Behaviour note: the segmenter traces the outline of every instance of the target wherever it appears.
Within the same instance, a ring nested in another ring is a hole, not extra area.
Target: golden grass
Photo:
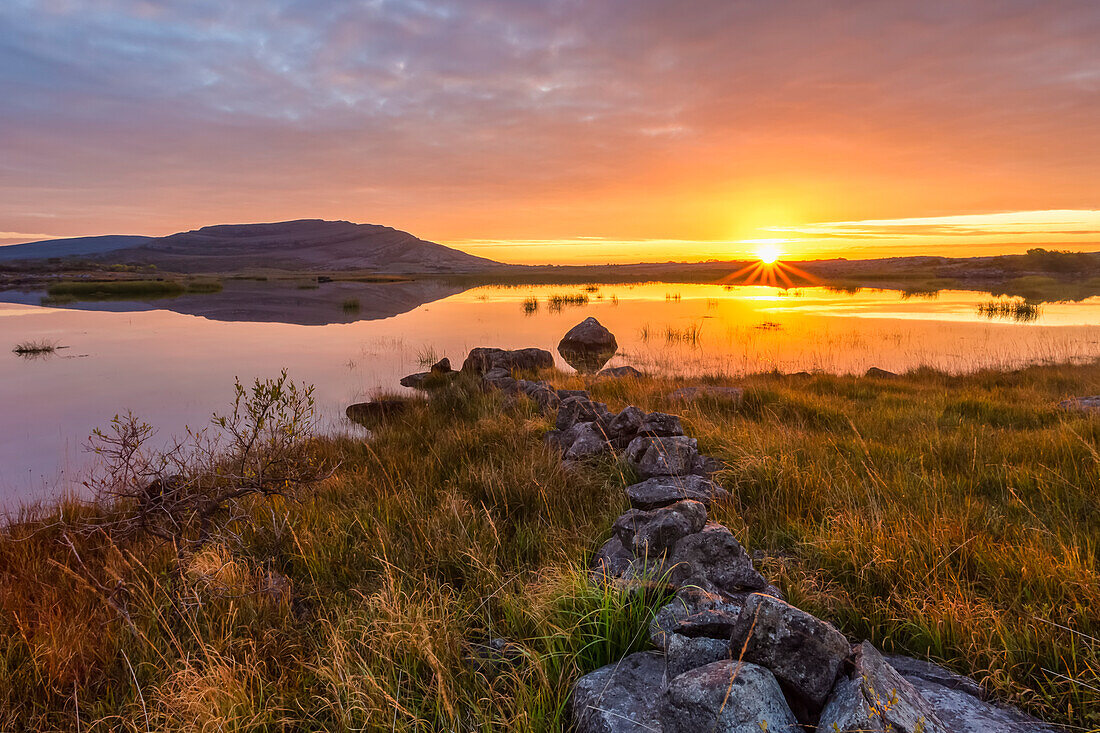
[[[662,601],[595,590],[585,580],[586,563],[626,504],[621,488],[629,479],[610,459],[578,472],[567,471],[540,440],[548,422],[527,403],[505,410],[499,398],[460,387],[380,428],[371,440],[336,436],[317,445],[324,458],[343,462],[340,471],[300,503],[259,504],[241,543],[216,542],[178,566],[172,553],[140,540],[121,545],[100,534],[75,534],[83,507],[13,525],[0,540],[0,730],[562,730],[567,690],[577,676],[645,646],[646,619]],[[753,549],[767,553],[762,569],[798,604],[835,622],[854,639],[869,638],[886,650],[927,655],[974,676],[996,694],[1056,720],[1089,729],[1100,725],[1100,576],[1099,567],[1100,417],[1058,412],[1054,402],[1071,394],[1100,393],[1100,364],[952,377],[925,371],[890,380],[762,375],[740,380],[749,392],[741,406],[715,400],[672,405],[665,396],[683,381],[655,379],[601,380],[590,389],[616,409],[628,404],[678,412],[703,449],[729,462],[718,478],[733,491],[733,503],[714,512]],[[501,637],[513,641],[503,656],[487,654],[483,645]],[[581,378],[558,375],[560,386],[581,386]]]

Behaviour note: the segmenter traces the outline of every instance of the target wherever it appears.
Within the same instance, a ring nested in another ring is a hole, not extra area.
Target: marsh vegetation
[[[340,467],[333,475],[290,496],[250,494],[234,505],[231,524],[215,523],[203,543],[165,543],[147,534],[115,532],[116,505],[66,505],[9,526],[0,542],[0,727],[99,730],[212,729],[560,730],[571,680],[644,645],[644,624],[662,600],[597,591],[586,582],[584,568],[626,503],[620,488],[633,479],[613,460],[568,472],[540,440],[548,421],[525,401],[511,406],[458,380],[452,389],[377,428],[368,444],[359,437],[310,438],[300,446],[314,463]],[[1095,497],[1100,488],[1100,416],[1056,410],[1064,395],[1100,393],[1100,364],[954,376],[923,370],[886,381],[850,377],[758,375],[736,381],[747,392],[741,404],[712,400],[670,404],[665,396],[686,382],[676,379],[602,380],[587,387],[614,410],[629,404],[678,412],[703,449],[726,462],[717,477],[734,498],[713,511],[761,559],[761,570],[798,605],[887,650],[930,657],[978,678],[989,691],[1057,721],[1091,730],[1100,724],[1100,628],[1093,610],[1100,604]],[[559,387],[584,387],[580,378],[557,374]]]

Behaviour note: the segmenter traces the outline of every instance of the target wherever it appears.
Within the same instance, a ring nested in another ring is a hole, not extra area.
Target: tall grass
[[[1070,394],[1100,394],[1100,363],[1086,366],[1035,367],[1012,373],[990,371],[959,377],[924,370],[881,383],[856,377],[759,375],[732,383],[748,388],[744,402],[736,407],[703,401],[685,407],[664,401],[676,382],[653,380],[594,384],[593,395],[613,406],[630,403],[679,411],[702,449],[723,459],[727,466],[718,479],[732,491],[735,502],[714,512],[754,549],[769,556],[762,569],[797,605],[836,622],[853,639],[868,638],[888,651],[930,657],[978,679],[989,692],[1054,720],[1092,730],[1100,725],[1100,514],[1093,508],[1100,491],[1100,414],[1063,412],[1054,405]]]
[[[564,307],[571,306],[580,306],[587,305],[590,300],[588,294],[584,293],[578,294],[555,294],[548,297],[547,300],[548,310],[551,312],[560,312]]]
[[[977,306],[978,314],[989,319],[1011,320],[1017,322],[1033,322],[1038,320],[1042,311],[1041,305],[1030,303],[1024,300],[994,300]]]
[[[46,355],[55,353],[59,347],[58,342],[48,339],[34,339],[21,342],[17,344],[13,347],[12,352],[21,356]]]
[[[509,406],[460,382],[363,439],[336,437],[316,442],[317,457],[342,463],[339,472],[302,501],[256,508],[241,542],[215,542],[179,566],[165,547],[75,531],[89,513],[109,510],[71,505],[12,526],[0,538],[0,729],[162,730],[561,730],[568,687],[577,676],[643,646],[646,620],[662,599],[626,596],[589,587],[583,569],[626,503],[620,487],[629,480],[611,460],[568,472],[540,440],[548,421],[525,402]],[[884,382],[852,377],[757,375],[736,382],[747,390],[744,402],[668,403],[666,395],[685,382],[672,379],[600,380],[591,391],[614,410],[630,404],[679,412],[702,449],[726,461],[718,477],[734,497],[712,513],[765,558],[761,568],[795,603],[836,622],[852,639],[869,638],[887,650],[931,657],[978,678],[990,692],[1057,721],[1093,730],[1100,724],[1100,575],[1095,498],[1100,491],[1100,416],[1058,411],[1053,404],[1068,395],[1100,393],[1100,364],[951,377],[927,370]],[[582,377],[558,375],[559,387],[580,387]]]

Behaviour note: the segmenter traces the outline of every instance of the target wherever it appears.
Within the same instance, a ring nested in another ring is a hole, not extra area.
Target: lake
[[[1100,298],[1044,305],[1036,312],[980,311],[993,298],[987,293],[948,290],[918,298],[880,289],[840,292],[818,287],[797,289],[666,283],[596,285],[464,286],[438,281],[304,285],[228,281],[224,292],[148,302],[71,303],[61,307],[42,307],[42,293],[0,292],[0,387],[4,412],[0,422],[0,506],[7,508],[77,490],[89,459],[84,447],[92,429],[129,410],[157,428],[163,439],[206,424],[212,412],[228,407],[235,378],[275,377],[284,366],[294,380],[314,384],[325,430],[355,429],[343,417],[344,406],[382,391],[400,392],[399,377],[423,369],[422,362],[448,355],[456,367],[474,346],[541,347],[554,351],[564,332],[589,314],[615,332],[621,349],[610,365],[631,364],[644,370],[688,375],[709,373],[740,374],[767,370],[863,373],[870,365],[897,372],[923,365],[954,372],[1046,362],[1100,358]],[[17,342],[47,338],[65,347],[52,355],[28,360],[9,351]]]

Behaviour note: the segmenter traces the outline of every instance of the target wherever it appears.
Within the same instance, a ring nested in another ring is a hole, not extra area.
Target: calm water
[[[594,315],[617,335],[621,350],[611,364],[633,364],[644,369],[686,373],[820,370],[859,374],[872,365],[896,372],[924,364],[956,372],[1042,361],[1100,358],[1100,297],[1077,303],[1045,305],[1035,321],[990,320],[977,313],[989,294],[944,290],[935,299],[905,298],[896,291],[831,292],[818,287],[784,292],[772,288],[674,284],[604,285],[592,293],[579,286],[482,287],[466,290],[442,283],[372,284],[334,283],[313,291],[232,282],[225,293],[146,303],[75,304],[64,308],[41,307],[39,293],[0,293],[0,353],[0,506],[9,508],[79,487],[89,432],[127,409],[159,428],[163,437],[181,433],[186,425],[201,427],[231,400],[233,380],[274,376],[285,366],[293,379],[314,384],[327,429],[346,429],[343,407],[382,390],[399,391],[398,378],[420,368],[420,356],[449,356],[456,367],[473,346],[541,347],[553,350],[562,333],[584,317]],[[27,360],[8,351],[19,341],[44,338],[68,347],[45,359]],[[551,308],[547,300],[554,295],[588,296],[588,303]],[[359,310],[342,306],[350,298],[359,298]],[[523,303],[534,298],[538,308],[529,314]]]

